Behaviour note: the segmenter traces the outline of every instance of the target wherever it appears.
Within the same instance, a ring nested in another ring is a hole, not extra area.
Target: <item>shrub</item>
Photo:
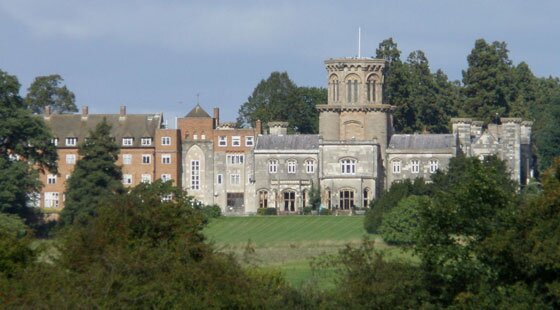
[[[414,244],[419,231],[419,208],[422,206],[430,203],[429,197],[423,196],[409,196],[409,197],[402,199],[397,206],[385,214],[383,221],[379,230],[384,241],[390,244],[401,245],[409,245]]]
[[[306,215],[311,214],[312,208],[310,207],[304,207],[303,210],[303,214]]]
[[[319,214],[320,215],[331,215],[332,213],[333,212],[329,209],[323,208],[324,209],[320,209]]]
[[[214,204],[215,205],[207,205],[201,208],[201,210],[203,214],[206,219],[218,218],[223,215],[222,214],[221,209],[218,205]]]

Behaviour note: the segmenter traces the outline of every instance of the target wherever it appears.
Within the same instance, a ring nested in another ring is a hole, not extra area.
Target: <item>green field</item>
[[[363,228],[363,217],[359,216],[254,216],[250,217],[224,217],[212,220],[204,231],[206,236],[220,251],[233,253],[241,263],[254,264],[262,267],[280,270],[293,285],[298,286],[310,279],[312,274],[309,263],[315,257],[327,254],[334,254],[346,244],[359,244],[366,234]],[[404,256],[400,249],[386,246],[381,240],[375,239],[377,248],[381,249],[386,252],[388,256]],[[320,283],[324,286],[329,286],[329,283]],[[370,234],[369,239],[376,238]]]

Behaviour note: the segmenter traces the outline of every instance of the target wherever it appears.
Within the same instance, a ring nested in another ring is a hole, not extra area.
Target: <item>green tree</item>
[[[41,184],[38,179],[38,171],[49,171],[53,174],[57,172],[56,165],[57,155],[55,146],[51,142],[53,137],[41,118],[33,116],[30,111],[26,109],[22,99],[19,95],[20,85],[16,77],[0,70],[0,212],[16,213],[21,215],[28,214],[30,210],[26,208],[33,194],[40,190]]]
[[[78,110],[75,103],[75,95],[64,85],[61,86],[64,80],[60,75],[57,74],[53,75],[36,77],[35,79],[28,89],[28,93],[25,99],[25,102],[34,113],[42,113],[45,107],[49,106],[56,112],[62,113],[67,112],[77,112]]]
[[[505,163],[493,156],[481,161],[476,158],[459,156],[451,159],[447,173],[439,171],[432,177],[435,192],[431,203],[420,208],[420,232],[415,249],[420,258],[426,286],[436,301],[447,304],[454,300],[458,295],[476,291],[478,286],[494,274],[495,270],[483,261],[480,244],[509,221],[515,212],[516,186],[510,179]]]
[[[468,115],[489,122],[493,120],[496,116],[508,116],[510,112],[510,105],[512,104],[514,93],[513,75],[512,64],[508,57],[508,50],[505,42],[495,42],[488,44],[484,39],[479,39],[475,41],[475,46],[467,58],[468,62],[468,69],[463,72],[463,93],[465,97],[464,113]]]
[[[79,151],[80,159],[77,161],[75,169],[68,181],[67,186],[65,207],[61,213],[61,217],[64,224],[70,224],[78,222],[84,224],[91,216],[95,216],[98,208],[101,202],[106,200],[115,194],[124,192],[121,168],[116,163],[119,153],[119,147],[111,136],[111,127],[104,118],[90,134],[88,138],[79,147]]]
[[[0,213],[0,277],[12,278],[18,274],[23,269],[32,262],[35,257],[34,253],[30,248],[30,244],[31,240],[28,233],[29,228],[23,223],[22,219],[14,215],[11,215]]]
[[[395,207],[385,214],[379,231],[384,241],[390,244],[403,245],[413,245],[416,241],[416,239],[419,234],[420,219],[419,218],[419,209],[423,207],[426,208],[427,204],[431,203],[429,197],[425,196],[417,196],[413,195],[400,200],[399,202],[396,207]]]
[[[295,132],[303,134],[314,134],[318,133],[319,125],[319,114],[316,108],[316,105],[321,104],[326,104],[328,95],[326,88],[312,87],[298,87],[295,93],[295,98],[292,104],[293,108],[287,108],[291,111],[288,116],[287,120]]]

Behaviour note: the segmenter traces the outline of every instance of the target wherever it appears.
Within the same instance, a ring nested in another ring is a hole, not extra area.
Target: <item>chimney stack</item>
[[[87,104],[86,106],[82,106],[81,114],[82,118],[87,118],[88,114],[89,114],[89,110]]]
[[[256,133],[257,135],[262,134],[262,123],[260,119],[259,119],[257,120],[256,121],[255,126],[256,128],[255,127]]]
[[[46,117],[49,117],[52,113],[52,109],[50,105],[46,105],[48,106],[45,106],[44,113]]]
[[[120,116],[122,117],[126,116],[126,107],[127,106],[123,105],[121,106],[120,107]]]
[[[219,119],[219,108],[215,107],[213,110],[214,126],[214,128],[217,128],[219,125],[220,124]]]

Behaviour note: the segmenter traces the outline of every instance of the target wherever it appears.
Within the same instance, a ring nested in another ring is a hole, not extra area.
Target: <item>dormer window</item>
[[[122,139],[122,145],[125,146],[132,146],[133,144],[133,140],[135,140],[131,137],[125,137],[123,138]]]
[[[141,145],[144,146],[151,146],[152,144],[152,138],[150,137],[145,137],[141,138]]]
[[[66,146],[76,146],[77,144],[77,140],[79,140],[75,137],[67,137],[65,141]]]

